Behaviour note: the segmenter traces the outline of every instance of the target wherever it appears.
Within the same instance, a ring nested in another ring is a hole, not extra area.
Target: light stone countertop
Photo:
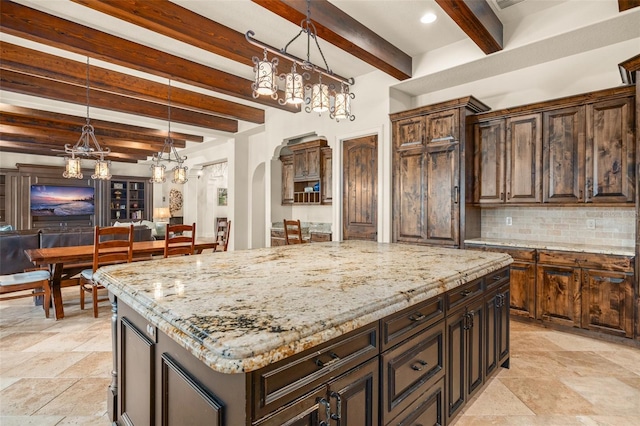
[[[349,241],[298,245],[205,254],[102,267],[96,272],[96,279],[124,302],[214,370],[225,373],[240,373],[252,371],[337,337],[510,264],[513,260],[507,254],[468,250],[459,250],[400,244]]]
[[[488,238],[465,239],[465,244],[478,245],[490,245],[507,247],[540,249],[589,253],[628,256],[635,257],[635,251],[634,247],[624,247],[566,243],[533,241],[510,239]]]

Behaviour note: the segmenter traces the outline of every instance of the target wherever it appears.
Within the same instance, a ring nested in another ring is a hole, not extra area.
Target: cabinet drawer
[[[386,424],[409,406],[426,390],[430,387],[444,375],[444,338],[445,330],[443,320],[435,325],[425,330],[399,346],[383,354],[382,359],[383,394],[382,398],[383,404],[382,410],[383,424]]]
[[[482,245],[467,244],[465,248],[476,250],[481,250],[485,251],[505,253],[511,256],[514,260],[518,261],[527,262],[534,262],[536,250],[527,248],[517,248],[500,246]]]
[[[420,425],[444,425],[444,397],[445,393],[444,388],[444,379],[441,379],[431,388],[424,393],[400,415],[387,425],[401,426]]]
[[[510,278],[510,272],[509,267],[504,268],[489,274],[485,277],[485,281],[487,290],[491,289],[497,286],[504,284],[508,282]]]
[[[629,272],[633,272],[633,257],[625,256],[590,253],[562,251],[544,250],[538,250],[538,264],[546,264],[587,268],[592,268],[611,271]]]
[[[481,278],[461,286],[446,293],[445,299],[447,314],[449,314],[451,310],[466,303],[473,298],[482,294],[484,289],[484,280]]]
[[[382,338],[381,347],[383,351],[406,339],[418,332],[428,327],[444,317],[444,300],[443,296],[438,296],[433,298],[399,312],[381,320],[381,336]]]
[[[373,357],[378,355],[378,328],[376,324],[359,329],[326,343],[258,370],[252,373],[252,378],[254,393],[254,420],[262,417],[309,391],[319,384],[329,380]]]

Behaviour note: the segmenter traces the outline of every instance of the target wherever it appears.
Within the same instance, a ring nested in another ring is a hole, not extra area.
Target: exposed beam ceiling
[[[503,49],[503,25],[485,0],[434,0],[481,49],[486,54],[494,53]]]
[[[348,15],[326,0],[316,0],[311,3],[311,19],[315,25],[318,37],[344,50],[401,81],[410,78],[412,74],[412,58]],[[293,23],[298,24],[306,18],[307,5],[305,0],[251,0],[255,3],[288,20]]]
[[[618,0],[619,10],[621,12],[640,6],[640,0]]]

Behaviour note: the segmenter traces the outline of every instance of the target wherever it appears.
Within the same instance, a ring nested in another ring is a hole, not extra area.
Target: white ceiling
[[[498,7],[495,0],[487,0],[504,25],[504,51],[487,56],[474,45],[466,50],[471,54],[440,61],[429,60],[453,46],[471,43],[467,37],[433,0],[329,0],[335,5],[414,58],[414,78],[393,86],[411,95],[416,95],[454,83],[452,78],[469,79],[477,72],[474,66],[489,74],[504,66],[516,67],[530,60],[529,49],[558,56],[569,50],[591,49],[585,42],[597,43],[599,39],[607,39],[607,34],[590,34],[591,27],[596,31],[608,31],[622,15],[640,16],[638,8],[620,14],[617,0],[526,0],[504,9]],[[19,3],[164,51],[228,72],[250,79],[253,75],[251,67],[243,65],[95,11],[67,0],[14,0]],[[255,32],[255,38],[280,48],[299,32],[299,27],[247,0],[172,0],[173,2],[243,33],[250,29]],[[321,46],[329,65],[337,74],[356,77],[375,71],[374,67],[321,40]],[[84,107],[19,95],[0,91],[1,101],[18,105],[80,115],[84,115]],[[0,33],[0,39],[84,62],[85,57],[23,40]],[[141,118],[92,109],[92,116],[104,119],[114,119],[131,124],[141,124]],[[157,77],[93,60],[92,64],[160,81]],[[306,41],[298,40],[288,51],[300,57],[306,57]],[[419,18],[427,11],[433,11],[439,18],[432,24],[421,24]],[[181,85],[187,88],[226,99],[232,98],[202,89]],[[554,46],[553,39],[565,33],[563,44]],[[161,128],[166,125],[158,120],[143,120]],[[316,51],[312,49],[312,62],[321,63]],[[188,127],[175,126],[177,131],[191,131]],[[640,22],[636,31],[640,33]]]

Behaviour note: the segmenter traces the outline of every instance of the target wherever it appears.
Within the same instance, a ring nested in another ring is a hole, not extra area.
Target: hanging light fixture
[[[256,46],[261,47],[264,51],[264,59],[253,56],[255,79],[251,86],[253,90],[253,97],[256,98],[261,95],[268,95],[274,99],[278,98],[278,89],[273,77],[277,73],[276,68],[279,61],[275,56],[270,62],[267,57],[267,51],[292,61],[293,65],[290,73],[280,75],[280,79],[285,81],[285,96],[277,101],[282,105],[287,104],[306,104],[305,111],[320,113],[330,111],[330,117],[338,120],[347,118],[352,121],[356,118],[350,111],[350,100],[356,96],[349,92],[348,86],[355,84],[355,79],[342,77],[334,73],[329,67],[318,42],[316,29],[310,17],[311,0],[307,0],[306,18],[300,24],[300,31],[281,50],[253,38],[255,34],[251,29],[245,35],[247,41]],[[306,60],[301,59],[287,52],[288,46],[302,34],[307,34],[307,53]],[[310,59],[310,48],[312,38],[324,63],[324,68],[312,63]],[[340,84],[342,88],[340,92],[336,92],[333,84],[328,85],[321,82],[323,75]],[[314,72],[318,74],[318,83],[304,86],[304,81],[310,79],[309,72]],[[298,63],[304,71],[301,75],[295,71]],[[334,114],[337,102],[340,114]],[[307,96],[303,96],[306,90]]]
[[[165,174],[166,166],[160,162],[177,162],[178,164],[172,169],[173,175],[172,183],[183,184],[188,181],[187,174],[188,167],[183,165],[188,156],[179,156],[175,147],[174,142],[171,136],[171,82],[169,79],[168,90],[168,133],[161,151],[153,155],[151,169],[152,175],[149,181],[152,183],[163,183],[167,180]]]
[[[87,57],[86,76],[86,105],[87,110],[86,123],[82,129],[82,133],[75,145],[65,144],[64,151],[72,156],[65,158],[65,170],[62,177],[69,178],[83,179],[83,175],[81,171],[81,161],[79,157],[96,157],[95,173],[91,177],[92,179],[109,180],[112,176],[109,170],[110,162],[103,157],[111,152],[109,148],[102,148],[95,137],[94,128],[90,123],[89,109],[90,107],[89,96],[90,92],[89,87],[89,57]]]

